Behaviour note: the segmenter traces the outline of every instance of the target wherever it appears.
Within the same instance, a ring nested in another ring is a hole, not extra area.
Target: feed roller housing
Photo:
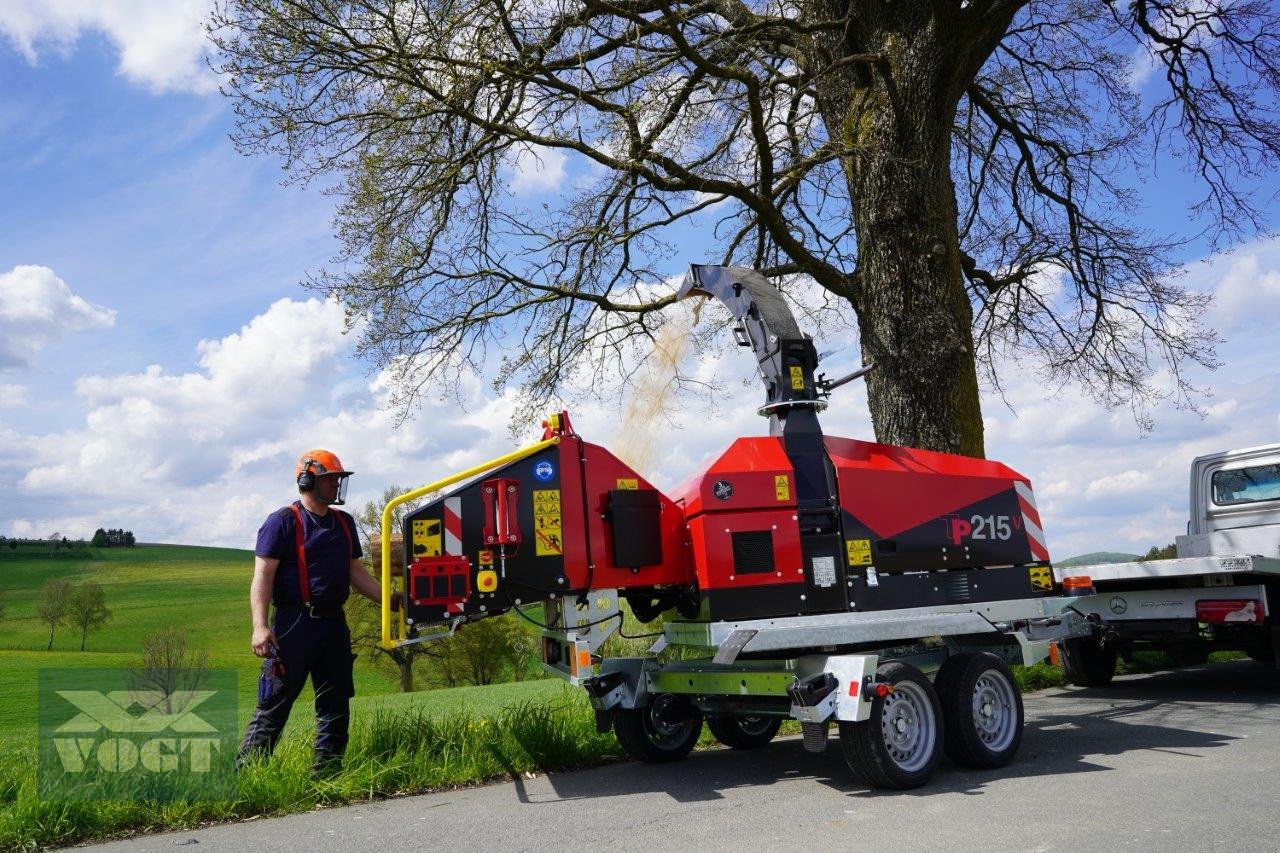
[[[1029,480],[998,462],[823,435],[817,418],[834,383],[814,374],[818,361],[812,341],[801,333],[777,290],[761,276],[743,268],[694,266],[680,294],[718,297],[733,314],[740,343],[753,349],[767,394],[759,413],[770,420],[770,436],[740,438],[669,497],[608,451],[575,435],[566,412],[549,418],[544,436],[560,443],[489,473],[410,514],[405,520],[407,615],[416,623],[484,618],[520,604],[616,588],[642,621],[675,607],[684,619],[729,620],[1027,598],[1052,592],[1047,554]]]

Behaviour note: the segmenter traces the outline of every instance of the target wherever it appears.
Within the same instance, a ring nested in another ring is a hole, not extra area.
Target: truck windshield
[[[1232,505],[1280,499],[1280,464],[1271,464],[1240,469],[1215,471],[1212,476],[1213,502],[1218,505]]]

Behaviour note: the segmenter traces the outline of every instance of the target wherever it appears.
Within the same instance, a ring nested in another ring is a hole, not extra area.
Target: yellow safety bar
[[[381,524],[381,612],[382,648],[392,649],[398,645],[391,635],[391,561],[390,530],[393,509],[404,503],[506,464],[525,458],[560,442],[559,435],[547,439],[403,494],[392,499],[383,510]],[[407,634],[407,624],[405,620],[406,601],[401,606],[400,637],[405,638]]]

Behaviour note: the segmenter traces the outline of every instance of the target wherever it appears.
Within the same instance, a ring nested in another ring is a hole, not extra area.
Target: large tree
[[[331,0],[223,0],[209,28],[241,120],[237,140],[245,151],[281,153],[298,179],[339,175],[341,259],[314,279],[364,321],[363,352],[395,370],[405,406],[430,383],[503,348],[499,381],[519,381],[536,401],[549,396],[575,371],[604,374],[619,349],[652,336],[673,296],[654,286],[688,260],[718,260],[762,268],[809,308],[847,304],[855,313],[864,359],[877,364],[867,386],[876,435],[883,441],[982,455],[979,376],[998,386],[997,364],[1022,358],[1051,382],[1081,381],[1108,405],[1151,399],[1156,371],[1171,373],[1173,393],[1187,399],[1186,365],[1213,363],[1214,334],[1200,325],[1205,298],[1170,283],[1172,235],[1149,234],[1134,225],[1138,185],[1158,157],[1181,159],[1203,192],[1196,227],[1231,240],[1258,230],[1262,207],[1246,190],[1280,155],[1280,15],[1264,0]],[[512,165],[535,169],[568,167],[568,188],[538,206],[512,191]],[[672,245],[698,224],[711,228],[697,257],[676,259]],[[1164,94],[1139,97],[1134,70],[1154,72]]]

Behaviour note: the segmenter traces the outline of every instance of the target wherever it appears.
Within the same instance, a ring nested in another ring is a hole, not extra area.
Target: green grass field
[[[41,667],[124,667],[138,664],[145,636],[169,625],[187,631],[189,646],[207,651],[211,667],[235,669],[240,687],[242,720],[252,711],[260,662],[248,649],[250,628],[247,598],[253,554],[245,550],[153,545],[127,549],[101,549],[95,559],[50,559],[46,554],[4,554],[0,562],[0,601],[5,611],[0,623],[0,738],[34,736],[36,676]],[[104,627],[89,634],[85,652],[80,652],[79,632],[65,625],[56,631],[52,651],[45,651],[49,629],[36,618],[43,584],[54,577],[77,583],[90,578],[102,585],[113,617]],[[357,710],[398,689],[394,672],[363,655],[356,660]],[[299,700],[290,728],[308,728],[314,724],[310,687]]]
[[[362,655],[357,659],[351,747],[346,769],[336,780],[316,781],[309,776],[310,745],[315,723],[310,687],[299,699],[276,756],[243,772],[236,801],[217,803],[61,803],[43,800],[36,794],[33,761],[36,739],[38,673],[51,668],[124,668],[138,665],[145,636],[170,625],[186,631],[190,647],[207,651],[209,667],[236,671],[240,729],[254,709],[260,661],[249,650],[248,586],[252,569],[252,553],[242,550],[153,545],[127,549],[101,549],[93,559],[73,559],[35,549],[0,552],[0,780],[0,849],[71,842],[128,831],[294,811],[406,790],[470,782],[528,769],[588,763],[617,750],[596,735],[585,697],[556,678],[400,694],[394,672]],[[43,585],[54,577],[77,583],[90,578],[102,585],[113,619],[89,636],[84,653],[77,630],[62,626],[54,635],[53,651],[46,651],[49,629],[36,618]]]

